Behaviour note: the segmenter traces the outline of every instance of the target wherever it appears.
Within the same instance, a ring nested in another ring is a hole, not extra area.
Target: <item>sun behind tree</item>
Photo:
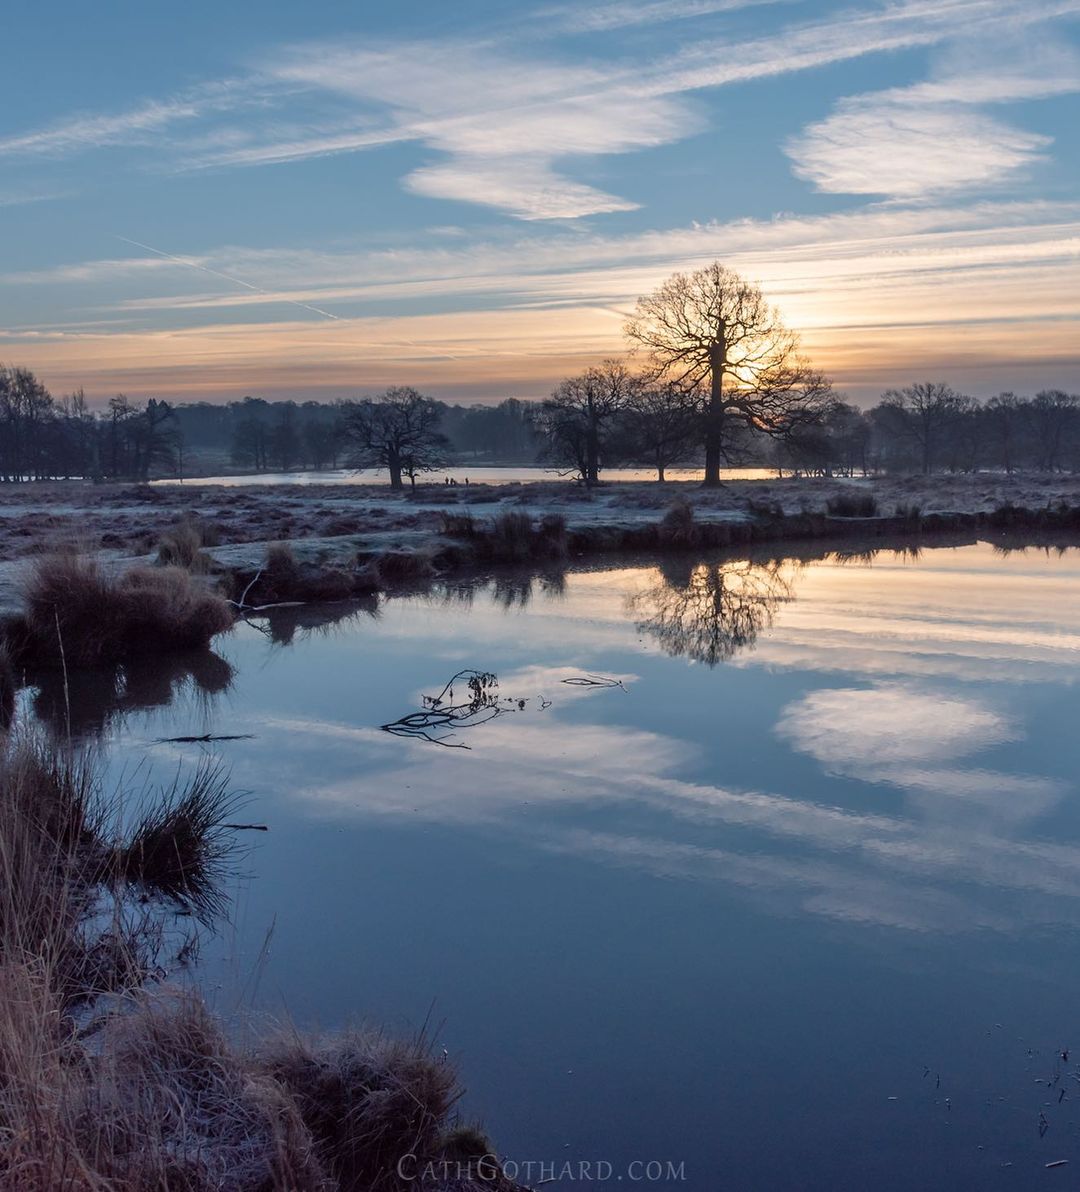
[[[705,486],[719,485],[721,464],[735,462],[733,433],[747,427],[776,438],[786,438],[795,428],[817,419],[831,398],[831,385],[800,355],[798,335],[786,328],[776,308],[770,305],[758,287],[715,261],[692,274],[675,273],[653,293],[639,299],[633,317],[626,323],[626,335],[649,354],[651,379],[670,384],[696,397],[702,416],[702,436],[705,453]]]

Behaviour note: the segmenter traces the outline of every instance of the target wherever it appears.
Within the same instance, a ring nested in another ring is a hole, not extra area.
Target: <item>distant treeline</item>
[[[29,370],[0,366],[0,481],[81,476],[142,481],[156,475],[182,475],[207,461],[253,472],[388,466],[381,446],[402,410],[422,411],[425,425],[398,461],[410,478],[451,463],[544,464],[591,481],[605,468],[628,465],[653,467],[661,478],[668,467],[701,465],[701,402],[695,394],[644,384],[615,361],[562,384],[546,402],[509,399],[495,405],[452,405],[398,389],[374,402],[269,401],[252,397],[227,403],[146,401],[138,404],[121,395],[93,410],[81,392],[56,400]],[[1051,389],[1026,398],[1007,392],[981,402],[936,382],[890,391],[868,412],[836,398],[826,386],[781,436],[756,431],[752,420],[730,420],[723,444],[724,463],[777,466],[792,473],[827,476],[914,472],[1001,470],[1080,471],[1080,396]]]

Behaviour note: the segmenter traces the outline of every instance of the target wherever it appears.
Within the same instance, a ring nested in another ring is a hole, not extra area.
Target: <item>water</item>
[[[265,823],[235,890],[234,925],[207,951],[203,977],[225,1011],[241,999],[310,1027],[370,1020],[407,1033],[429,1020],[462,1071],[469,1099],[505,1152],[521,1163],[611,1162],[611,1189],[651,1170],[659,1189],[1006,1189],[1061,1186],[1080,1168],[1079,908],[1080,551],[1000,554],[983,544],[841,562],[834,558],[766,564],[669,561],[530,578],[508,576],[427,596],[396,598],[317,628],[314,609],[282,610],[270,625],[242,626],[220,642],[219,655],[133,676],[124,690],[75,684],[76,730],[104,732],[113,768],[165,776],[212,750],[252,794],[243,818]],[[498,672],[500,695],[528,701],[456,736],[457,750],[379,731],[465,666]],[[202,747],[153,744],[157,737],[207,732],[255,734],[255,739]],[[55,688],[37,693],[37,711],[56,716],[63,696]],[[562,680],[592,675],[619,680],[621,687],[572,686]],[[563,1178],[547,1187],[600,1187]]]
[[[339,469],[322,471],[302,471],[220,476],[156,480],[152,484],[197,486],[204,485],[245,486],[254,484],[345,485],[389,484],[388,474],[384,471],[362,471]],[[418,479],[418,484],[444,484],[448,478],[462,485],[466,482],[494,484],[556,482],[575,483],[574,478],[561,476],[557,471],[539,467],[512,466],[506,467],[475,467],[463,466],[425,474]],[[656,469],[642,468],[605,469],[601,476],[604,481],[655,481]],[[778,478],[778,470],[767,468],[733,468],[722,470],[722,478],[728,480],[770,480]],[[671,468],[666,471],[668,481],[701,481],[704,472],[699,468]]]

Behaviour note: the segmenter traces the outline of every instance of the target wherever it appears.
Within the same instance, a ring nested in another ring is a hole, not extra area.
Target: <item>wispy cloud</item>
[[[162,100],[149,100],[122,112],[107,114],[76,114],[62,121],[19,135],[0,139],[0,156],[36,156],[58,157],[115,146],[147,143],[175,123],[192,121],[231,107],[246,88],[245,84],[227,81],[206,84],[182,95]]]
[[[557,158],[624,152],[669,143],[703,127],[698,111],[679,99],[662,96],[633,98],[617,86],[610,69],[523,59],[494,44],[441,42],[396,44],[382,48],[329,49],[322,45],[294,51],[267,67],[267,72],[290,84],[331,92],[365,105],[378,104],[387,111],[387,122],[381,130],[315,137],[306,151],[303,141],[276,143],[210,156],[212,163],[235,164],[359,148],[358,137],[373,144],[416,139],[447,158],[421,167],[407,176],[404,184],[415,193],[497,207],[525,219],[575,217],[633,208],[635,204],[559,174],[553,166]]]
[[[881,392],[892,369],[941,372],[967,387],[1037,385],[1039,361],[1059,371],[1078,358],[1074,328],[1080,316],[1080,206],[1030,203],[908,208],[882,205],[853,213],[713,224],[624,236],[537,234],[505,240],[431,243],[363,251],[221,247],[189,258],[211,271],[248,280],[257,290],[189,288],[198,275],[189,266],[150,255],[114,258],[0,277],[0,284],[56,288],[76,310],[121,311],[127,318],[109,334],[26,328],[0,337],[0,355],[27,361],[57,386],[83,383],[92,391],[120,388],[209,392],[302,386],[332,392],[397,383],[433,384],[439,393],[542,395],[561,375],[623,348],[622,317],[637,294],[648,291],[675,268],[691,268],[722,254],[727,263],[764,283],[821,365],[857,394]],[[274,304],[303,303],[340,316],[334,324],[282,323]],[[1001,371],[1007,362],[1022,376],[1009,381]]]
[[[67,196],[70,192],[64,190],[45,187],[25,187],[23,188],[0,188],[0,208],[19,206],[62,198]]]
[[[1080,91],[1080,57],[1069,47],[1041,41],[1031,45],[1006,45],[984,33],[972,44],[954,48],[939,65],[936,77],[913,85],[843,99],[828,118],[811,125],[784,146],[796,174],[825,192],[884,195],[906,200],[1003,183],[1040,162],[1053,139],[1003,122],[979,108]]]
[[[640,2],[622,1],[597,5],[562,5],[541,9],[536,14],[536,19],[553,24],[559,31],[575,33],[595,33],[636,26],[650,25],[710,16],[748,8],[781,3],[799,4],[800,0],[655,0]]]
[[[868,96],[843,101],[832,116],[808,128],[785,146],[797,176],[813,183],[820,192],[881,195],[910,199],[995,184],[1042,159],[1039,152],[1052,144],[1049,137],[1019,129],[981,113],[908,102],[902,99]]]
[[[690,93],[914,47],[939,45],[968,36],[973,28],[1012,36],[1057,17],[1080,12],[1080,0],[901,0],[828,14],[749,39],[701,36],[675,50],[582,63],[525,53],[512,37],[451,42],[393,41],[377,46],[333,43],[294,47],[270,56],[248,77],[204,87],[113,115],[85,115],[0,141],[0,155],[62,155],[114,145],[154,143],[174,167],[238,166],[300,160],[412,141],[438,156],[406,172],[403,185],[417,194],[490,206],[523,219],[563,219],[632,209],[634,197],[612,194],[566,172],[564,161],[635,151],[675,142],[706,127]],[[858,169],[851,147],[860,137],[891,132],[905,164],[924,156],[928,146],[941,148],[923,171],[920,185],[941,184],[946,156],[966,185],[998,180],[1034,158],[1043,140],[976,115],[957,116],[854,100],[829,120],[811,129],[793,148],[802,174],[823,189],[856,189],[858,193],[905,193],[898,178],[867,180]],[[600,31],[723,13],[758,0],[652,0],[641,5],[618,0],[600,6],[551,9],[550,22]],[[314,106],[311,119],[283,124],[276,109],[272,118],[201,129],[184,143],[163,143],[161,133],[175,125],[199,125],[235,108],[275,102],[285,96]]]

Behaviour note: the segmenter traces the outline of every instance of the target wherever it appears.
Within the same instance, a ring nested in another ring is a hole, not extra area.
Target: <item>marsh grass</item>
[[[678,498],[672,504],[661,519],[658,526],[658,537],[661,544],[673,547],[692,547],[698,545],[701,535],[696,520],[693,506],[684,498]]]
[[[865,518],[878,516],[879,510],[876,498],[871,494],[845,493],[829,498],[826,503],[826,510],[829,515],[837,517]]]
[[[563,558],[569,551],[566,519],[560,514],[546,514],[536,521],[524,511],[508,510],[487,521],[478,522],[468,513],[442,513],[441,533],[466,543],[472,559],[488,563],[516,563]]]
[[[223,821],[237,806],[219,769],[205,768],[163,792],[105,790],[96,756],[59,748],[45,738],[15,730],[0,753],[0,1189],[6,1192],[329,1192],[340,1189],[429,1192],[512,1187],[505,1179],[474,1181],[451,1164],[448,1178],[401,1181],[397,1162],[408,1153],[420,1164],[461,1155],[463,1128],[452,1114],[459,1092],[451,1065],[433,1056],[425,1039],[395,1044],[378,1035],[356,1033],[315,1046],[291,1036],[258,1052],[237,1047],[197,994],[162,987],[170,907],[191,906],[207,921],[225,904],[219,890],[234,850]]]
[[[117,575],[107,574],[96,560],[73,552],[40,557],[32,566],[24,590],[25,627],[20,649],[35,661],[74,667],[102,666],[152,654],[205,647],[215,635],[231,627],[234,617],[226,601],[194,579],[189,572],[177,567],[136,567]]]
[[[436,572],[431,558],[426,552],[409,550],[395,551],[391,550],[381,554],[370,565],[376,587],[382,587],[425,583],[433,578]]]
[[[0,637],[0,732],[5,731],[10,725],[14,716],[18,686],[18,682],[10,651],[5,640]]]
[[[158,545],[157,560],[159,565],[179,567],[195,574],[205,574],[211,570],[212,561],[202,548],[215,545],[220,541],[220,534],[213,528],[200,521],[187,519],[163,533]]]
[[[213,765],[203,765],[184,783],[178,779],[142,812],[124,840],[110,850],[107,875],[110,880],[136,884],[183,904],[209,924],[227,909],[221,889],[237,853],[234,835],[224,826],[242,802],[230,789],[225,773]]]
[[[291,1094],[312,1137],[320,1160],[338,1188],[397,1189],[405,1186],[395,1170],[400,1156],[413,1155],[431,1158],[438,1156],[451,1112],[461,1093],[451,1064],[434,1060],[424,1039],[405,1043],[369,1033],[353,1033],[319,1046],[294,1037],[268,1052],[265,1061],[270,1072]]]

